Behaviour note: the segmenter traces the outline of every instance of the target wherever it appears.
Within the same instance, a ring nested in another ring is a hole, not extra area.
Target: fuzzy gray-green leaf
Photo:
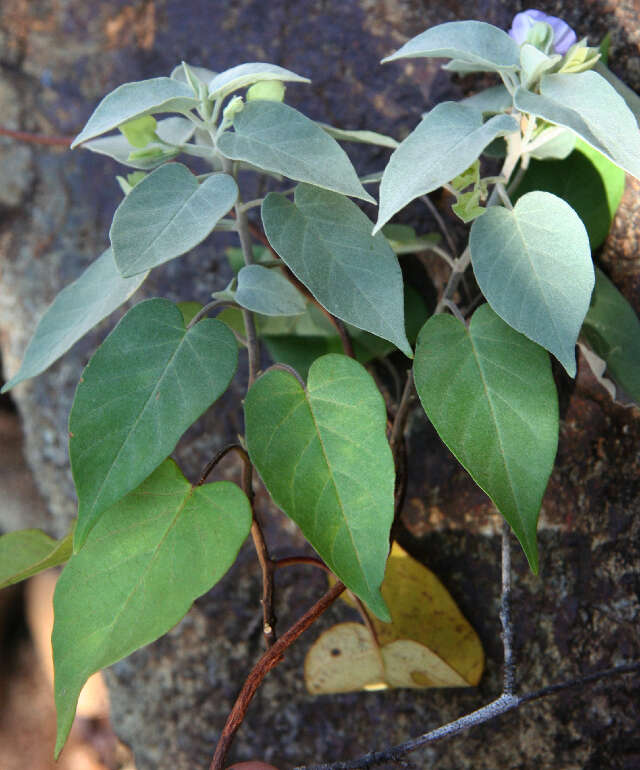
[[[71,145],[72,149],[81,143],[112,130],[126,122],[147,114],[187,111],[198,106],[198,100],[194,98],[192,90],[188,85],[166,77],[161,77],[125,84],[120,86],[103,98],[96,108],[83,129]]]
[[[633,176],[640,179],[640,133],[636,119],[622,97],[602,76],[592,71],[580,73],[544,75],[540,83],[540,95],[520,88],[515,92],[514,103],[517,109],[570,129],[590,145]]]
[[[270,316],[294,316],[303,314],[306,309],[306,301],[299,291],[282,274],[278,269],[271,269],[255,264],[243,267],[239,272],[237,278],[238,285],[235,294],[235,299],[237,303],[254,312]]]
[[[534,191],[521,196],[512,211],[498,206],[491,207],[473,224],[469,241],[474,272],[481,289],[494,311],[510,325],[553,353],[572,377],[576,374],[575,346],[582,323],[587,312],[594,283],[594,274],[588,235],[581,220],[569,204],[551,193]]]
[[[269,193],[262,206],[262,218],[269,242],[296,276],[312,293],[325,308],[341,319],[390,341],[408,355],[413,355],[406,336],[404,322],[404,301],[402,276],[397,257],[382,234],[371,236],[371,222],[361,210],[344,196],[307,185],[298,185],[293,203],[278,193]]]
[[[431,110],[416,128],[393,153],[384,172],[380,188],[380,203],[378,219],[373,232],[378,231],[395,214],[417,197],[429,193],[458,176],[474,162],[487,145],[495,139],[518,129],[518,125],[513,117],[506,115],[496,115],[484,123],[481,110],[474,107],[446,101]]]
[[[108,249],[84,271],[78,279],[61,291],[42,317],[26,350],[21,367],[14,377],[1,388],[3,393],[22,381],[40,374],[58,359],[94,326],[109,315],[130,297],[145,280],[147,273],[141,273],[131,278],[124,278],[117,269],[112,250]]]
[[[194,174],[183,164],[171,163],[160,167],[143,179],[124,199],[116,210],[110,232],[112,246],[118,268],[123,275],[130,276],[143,272],[189,251],[208,236],[222,217],[233,207],[238,195],[238,188],[232,176],[225,174],[214,174],[199,184]]]
[[[305,182],[330,190],[376,203],[362,186],[346,153],[319,125],[288,105],[273,101],[254,101],[245,105],[243,110],[235,116],[233,130],[223,133],[218,140],[218,148],[229,159],[247,162],[265,171],[278,173],[296,181]]]
[[[403,58],[422,57],[448,58],[461,61],[479,70],[493,71],[518,69],[519,63],[519,46],[505,31],[485,22],[470,20],[464,21],[448,22],[431,28],[411,39],[393,54],[385,58],[382,62],[388,62]]]

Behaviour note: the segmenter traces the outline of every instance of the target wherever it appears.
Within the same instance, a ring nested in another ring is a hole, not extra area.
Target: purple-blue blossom
[[[564,21],[557,17],[548,15],[536,9],[529,9],[516,15],[513,20],[509,35],[519,44],[526,42],[529,31],[535,24],[540,22],[549,24],[553,31],[553,38],[554,52],[564,55],[577,40],[577,36],[573,29]]]

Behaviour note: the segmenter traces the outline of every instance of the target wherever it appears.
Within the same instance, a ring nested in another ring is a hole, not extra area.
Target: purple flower
[[[516,15],[513,20],[509,35],[519,44],[526,42],[529,31],[535,24],[540,22],[549,24],[553,31],[553,38],[554,52],[564,55],[577,40],[577,35],[568,24],[558,17],[550,16],[536,9],[529,9]]]

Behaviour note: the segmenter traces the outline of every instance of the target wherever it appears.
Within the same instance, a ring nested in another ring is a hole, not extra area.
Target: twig
[[[282,370],[295,377],[298,382],[305,391],[306,389],[306,384],[304,380],[298,372],[291,366],[282,362],[278,362],[273,364],[265,370],[264,375],[270,371],[275,370]]]
[[[502,569],[500,617],[503,629],[502,633],[504,652],[503,693],[512,696],[515,692],[515,662],[513,652],[513,628],[511,614],[511,536],[509,524],[503,519],[502,536]]]
[[[438,256],[448,264],[450,268],[454,269],[454,257],[445,250],[434,244],[428,244],[430,245],[425,245],[424,252],[430,252]],[[419,258],[423,257],[419,260],[428,268],[428,263],[426,258],[422,252],[419,252]]]
[[[447,284],[434,312],[434,315],[443,312],[447,301],[452,299],[460,281],[469,264],[471,259],[471,254],[468,246],[460,257],[456,260],[454,268],[451,273]]]
[[[260,356],[259,351],[259,345],[252,311],[242,308],[242,313],[245,329],[248,357],[248,361],[249,373],[248,377],[247,390],[252,386],[255,381],[259,367]]]
[[[443,306],[450,310],[453,315],[460,321],[466,324],[465,318],[458,305],[451,300],[443,298]]]
[[[301,634],[309,628],[315,621],[339,596],[346,589],[343,583],[339,582],[331,588],[269,649],[265,652],[249,674],[242,688],[230,713],[219,740],[209,770],[222,770],[225,758],[235,735],[243,720],[249,705],[254,695],[267,673],[277,665],[283,658],[285,652]]]
[[[254,511],[251,529],[251,534],[261,568],[262,574],[262,597],[261,601],[263,612],[263,635],[268,649],[276,642],[276,619],[273,607],[274,583],[274,564],[270,557],[262,529]]]
[[[332,572],[321,559],[311,556],[301,555],[299,556],[285,557],[273,560],[273,567],[276,569],[298,565],[311,565],[319,568],[328,573]]]
[[[264,535],[254,507],[254,497],[252,481],[253,473],[253,466],[247,452],[241,447],[241,453],[243,464],[241,484],[242,488],[250,502],[252,514],[251,536],[260,566],[262,577],[262,596],[261,600],[263,619],[263,636],[268,649],[276,642],[276,620],[273,607],[274,603],[274,570],[273,563],[270,557]]]
[[[187,325],[187,329],[191,328],[211,312],[215,309],[222,309],[226,307],[238,307],[236,303],[230,300],[215,300],[204,305]]]
[[[263,634],[268,648],[276,641],[275,624],[275,617],[273,607],[274,579],[274,564],[269,555],[268,550],[260,524],[256,516],[253,504],[252,474],[253,467],[247,451],[240,444],[231,444],[219,451],[205,467],[196,486],[200,486],[204,484],[208,476],[215,467],[229,452],[234,451],[238,453],[243,463],[241,485],[251,505],[252,515],[251,535],[262,572],[262,586],[263,590],[261,602],[263,610]]]
[[[320,765],[304,765],[296,767],[296,770],[357,770],[369,768],[385,763],[397,761],[406,755],[424,746],[460,733],[468,729],[492,720],[501,715],[512,711],[525,704],[572,688],[586,685],[600,680],[629,673],[640,673],[640,663],[633,663],[619,666],[553,685],[519,696],[504,694],[485,706],[450,723],[383,751],[372,752],[357,759]]]
[[[399,405],[396,412],[390,435],[389,442],[395,458],[397,447],[403,435],[405,426],[410,410],[414,390],[413,369],[408,370],[407,377]]]
[[[73,137],[61,136],[52,136],[21,131],[16,131],[4,128],[0,128],[0,136],[5,136],[21,142],[50,146],[63,146],[68,148],[73,140]]]
[[[259,368],[260,356],[260,351],[253,314],[248,310],[242,309],[247,345],[249,373],[247,389],[251,387],[255,380]],[[249,220],[241,202],[239,197],[234,208],[236,223],[236,229],[238,233],[244,259],[246,265],[254,264]],[[233,165],[230,160],[223,158],[223,168],[225,172],[233,175]]]
[[[245,467],[251,464],[250,459],[245,449],[239,444],[230,444],[225,447],[216,453],[213,458],[209,461],[203,470],[196,486],[202,486],[205,482],[208,476],[218,463],[231,451],[236,451],[240,456]]]
[[[457,252],[457,250],[455,242],[443,218],[435,205],[427,195],[420,196],[420,198],[425,204],[434,218],[446,241],[450,251],[454,256]]]

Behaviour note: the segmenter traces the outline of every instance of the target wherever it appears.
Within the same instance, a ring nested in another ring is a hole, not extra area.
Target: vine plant
[[[592,251],[604,240],[624,187],[624,171],[640,179],[639,100],[605,67],[606,47],[592,48],[559,19],[530,10],[517,16],[509,33],[479,21],[448,22],[420,34],[384,61],[416,57],[445,57],[450,72],[493,72],[500,83],[461,101],[436,105],[403,142],[369,131],[347,131],[314,122],[284,102],[285,85],[309,80],[274,64],[248,63],[217,73],[183,63],[169,76],[122,85],[102,100],[73,144],[106,155],[135,170],[119,180],[124,195],[110,226],[110,247],[55,299],[38,325],[20,369],[3,390],[44,371],[92,327],[130,298],[152,269],[191,250],[215,231],[237,233],[241,252],[230,252],[238,274],[227,287],[217,286],[205,307],[154,298],[132,306],[94,354],[79,381],[69,421],[69,454],[79,502],[75,528],[59,543],[32,529],[0,538],[0,579],[3,586],[68,561],[56,588],[53,640],[58,755],[68,735],[80,690],[89,676],[164,634],[226,573],[250,533],[263,571],[263,634],[268,649],[247,680],[225,727],[211,767],[220,768],[255,689],[290,644],[347,588],[371,624],[389,624],[395,613],[381,592],[394,521],[403,502],[403,433],[415,394],[444,443],[495,504],[520,543],[533,572],[538,573],[537,519],[558,446],[558,405],[549,353],[574,377],[577,341],[615,396],[640,401],[640,323],[620,293],[592,261]],[[170,456],[183,433],[226,391],[236,374],[239,344],[248,354],[244,437],[216,455],[193,486]],[[273,598],[273,571],[303,560],[326,568],[336,577],[327,594],[277,640]],[[256,470],[274,503],[296,522],[320,558],[272,559],[252,504]],[[469,243],[459,255],[443,221],[444,239],[387,223],[416,198],[435,210],[427,195],[441,188],[451,193],[453,213],[470,226]],[[505,692],[500,700],[431,736],[440,738],[547,693],[515,696],[508,615],[509,534],[503,538],[503,616],[505,647]],[[445,260],[451,273],[430,316],[404,281],[398,256],[414,252]],[[409,366],[397,402],[381,391],[365,362],[400,350]],[[361,179],[338,142],[366,142],[394,149],[383,172]],[[244,201],[237,181],[241,170],[267,176],[275,190],[258,200]],[[212,468],[229,452],[237,453],[243,464],[242,484],[206,480]],[[353,200],[377,203],[370,191],[380,184],[377,222],[373,223]],[[180,155],[206,162],[211,169],[201,175],[175,159]],[[369,758],[353,767],[397,757],[419,744]],[[276,364],[261,372],[260,343],[264,342]]]

